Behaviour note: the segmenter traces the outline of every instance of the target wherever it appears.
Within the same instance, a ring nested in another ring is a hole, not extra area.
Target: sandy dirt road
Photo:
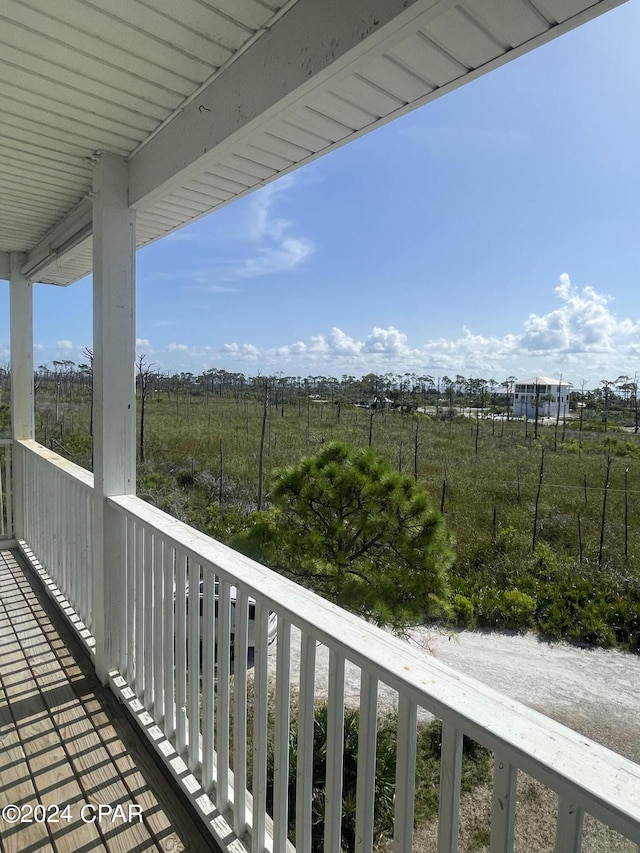
[[[547,643],[532,634],[464,631],[454,634],[428,628],[411,630],[408,642],[421,654],[435,659],[481,681],[517,700],[575,728],[590,737],[640,763],[640,656],[612,650],[582,648],[565,643]],[[316,677],[318,696],[325,692],[328,679],[328,649],[319,645],[317,652]],[[358,668],[346,665],[346,704],[356,706],[359,698],[360,674]],[[379,702],[381,709],[394,709],[397,699],[393,691],[380,687]],[[299,633],[294,629],[292,637],[293,680],[297,679],[299,668]],[[276,643],[270,649],[270,666],[275,673]]]

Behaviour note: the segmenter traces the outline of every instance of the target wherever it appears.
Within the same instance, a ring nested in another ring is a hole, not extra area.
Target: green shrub
[[[454,615],[455,623],[459,626],[467,628],[471,628],[475,626],[474,608],[473,604],[465,595],[457,594],[452,597],[451,606]]]
[[[519,590],[505,590],[497,593],[494,600],[494,616],[496,623],[508,628],[518,629],[532,626],[537,603],[535,598]]]

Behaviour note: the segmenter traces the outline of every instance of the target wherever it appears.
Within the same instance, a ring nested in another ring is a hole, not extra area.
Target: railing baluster
[[[37,500],[34,505],[33,510],[32,523],[34,531],[34,539],[37,549],[36,553],[42,564],[42,559],[43,549],[47,533],[46,522],[46,514],[44,508],[46,492],[46,479],[40,476],[41,470],[40,460],[36,461],[35,460],[31,474],[37,490]],[[26,481],[23,487],[27,487]]]
[[[31,514],[34,498],[33,491],[36,483],[30,482],[31,489],[23,489],[24,496],[22,509],[24,533],[29,532],[29,536],[32,536]],[[29,460],[26,453],[24,453],[21,447],[17,446],[12,454],[12,459],[15,463],[19,453],[21,460],[20,469],[21,469],[24,482],[29,482],[30,472]],[[11,465],[10,469],[12,482],[16,475],[16,470],[15,465]],[[14,529],[13,534],[17,533]]]
[[[57,506],[54,482],[54,472],[48,479],[47,486],[48,529],[48,538],[47,557],[51,570],[51,576],[57,580],[58,577],[56,555],[56,545],[55,522]]]
[[[143,566],[144,578],[144,607],[143,611],[144,625],[144,643],[143,647],[144,665],[144,685],[143,700],[147,710],[151,710],[153,702],[153,662],[154,658],[153,639],[153,606],[154,596],[153,592],[155,579],[154,572],[155,533],[149,528],[145,526],[144,551],[144,562]]]
[[[21,449],[23,460],[26,456],[30,463],[23,481],[23,492],[29,492],[27,484],[31,485],[33,491],[33,495],[30,501],[29,535],[30,537],[28,541],[33,544],[36,555],[41,555],[42,551],[42,537],[44,526],[43,519],[41,515],[39,519],[40,523],[36,523],[42,507],[42,487],[43,481],[39,474],[39,467],[35,458]]]
[[[122,567],[118,581],[121,586],[118,600],[119,637],[118,648],[119,652],[118,663],[118,668],[121,673],[126,672],[128,656],[128,646],[130,641],[129,602],[132,592],[128,580],[128,562],[129,558],[128,549],[127,518],[115,512],[113,507],[107,506],[106,511],[113,520],[113,528],[116,532],[116,546],[121,557]]]
[[[582,809],[563,796],[560,796],[558,806],[555,849],[555,853],[580,853],[584,813]]]
[[[189,591],[188,596],[188,676],[188,765],[191,771],[195,772],[200,761],[200,609],[200,591],[201,569],[200,564],[190,558],[188,564]]]
[[[87,623],[87,610],[86,595],[87,579],[89,566],[88,533],[86,509],[86,490],[79,484],[77,492],[78,507],[77,512],[78,535],[79,539],[77,553],[77,568],[79,588],[79,614],[86,625]],[[124,517],[121,522],[126,527],[126,517]]]
[[[0,517],[2,525],[2,535],[10,538],[13,534],[11,521],[10,504],[10,494],[12,482],[11,465],[11,446],[7,445],[2,448],[0,463],[0,506],[1,508]]]
[[[72,479],[68,485],[70,493],[70,499],[66,503],[63,511],[66,516],[65,531],[67,537],[65,558],[67,565],[67,587],[69,591],[69,602],[75,611],[78,612],[78,577],[75,570],[76,564],[75,556],[78,543],[78,537],[76,523],[77,516],[76,513],[76,486]],[[62,482],[61,487],[65,486]]]
[[[62,532],[60,544],[60,559],[62,584],[58,584],[65,593],[65,597],[73,607],[73,592],[72,587],[73,581],[70,570],[69,559],[71,546],[72,526],[73,520],[69,505],[65,502],[64,506],[60,505],[64,502],[58,501],[60,507],[59,514],[58,523]],[[63,494],[64,482],[62,475],[58,475],[57,482],[58,494]]]
[[[344,751],[344,680],[345,666],[344,657],[331,649],[329,657],[329,672],[326,770],[324,847],[325,853],[331,853],[341,849],[343,757]]]
[[[86,621],[87,627],[93,632],[93,572],[91,569],[93,565],[93,531],[94,527],[93,518],[93,491],[87,493],[85,501],[85,507],[87,531],[87,571],[86,575],[87,585]]]
[[[64,591],[64,583],[61,577],[60,566],[60,556],[59,552],[61,531],[59,514],[60,510],[60,503],[58,499],[57,475],[57,471],[54,469],[50,482],[50,491],[49,498],[51,510],[50,514],[51,538],[51,575],[60,589]]]
[[[313,754],[314,740],[314,705],[316,640],[303,632],[301,642],[297,758],[296,809],[296,853],[311,853],[312,831]]]
[[[8,488],[9,478],[6,464],[8,448],[0,447],[0,536],[4,537],[7,535],[8,527],[5,518],[5,501],[4,497],[5,487]]]
[[[14,536],[15,534],[13,516],[13,492],[14,488],[13,477],[14,468],[13,463],[14,455],[12,446],[7,446],[7,453],[5,462],[6,466],[6,484],[5,497],[6,501],[5,506],[9,535]]]
[[[135,634],[136,616],[135,607],[137,591],[136,586],[136,550],[135,525],[132,518],[126,517],[125,535],[126,539],[125,581],[127,588],[126,600],[127,612],[126,664],[124,674],[131,686],[134,686],[135,666],[136,636]]]
[[[220,579],[219,588],[216,653],[217,657],[216,675],[217,693],[217,714],[216,727],[217,760],[216,787],[218,808],[223,812],[229,804],[229,765],[230,755],[229,746],[230,724],[230,681],[231,659],[230,637],[231,631],[231,590],[228,581]]]
[[[283,617],[278,619],[277,636],[276,667],[275,726],[274,739],[274,810],[273,853],[285,853],[287,844],[288,826],[289,757],[290,733],[291,679],[291,622]]]
[[[169,738],[174,737],[176,724],[175,667],[175,626],[174,605],[175,583],[175,565],[176,553],[174,548],[166,542],[163,555],[164,593],[163,611],[164,633],[163,660],[164,664],[164,734]]]
[[[187,634],[186,611],[187,579],[187,556],[180,552],[176,552],[176,581],[175,604],[175,647],[176,685],[176,750],[181,756],[184,752],[187,744]]]
[[[73,492],[71,492],[70,500],[61,508],[62,522],[62,528],[64,532],[63,552],[62,557],[65,569],[65,588],[67,592],[67,598],[72,607],[76,610],[75,589],[75,578],[72,569],[72,555],[75,545],[75,523],[73,501]],[[64,487],[64,479],[60,477],[60,484],[61,494]]]
[[[9,508],[9,497],[11,485],[10,445],[6,445],[0,449],[0,522],[2,526],[1,532],[3,536],[12,537],[12,529]]]
[[[38,468],[35,457],[28,453],[21,447],[19,452],[22,458],[22,468],[23,474],[22,491],[27,497],[27,512],[25,517],[26,527],[24,534],[36,555],[40,553],[40,538],[42,531],[42,524],[35,523],[41,504],[40,500],[42,479],[38,475]]]
[[[241,586],[237,591],[236,598],[234,638],[234,759],[233,763],[234,783],[234,832],[240,837],[244,836],[247,826],[246,796],[247,792],[247,664],[248,642],[248,595]]]
[[[55,577],[58,586],[64,593],[68,592],[68,588],[64,560],[65,543],[63,541],[66,537],[66,530],[64,522],[66,522],[66,514],[63,514],[61,503],[57,498],[61,491],[61,477],[56,470],[53,480],[54,508]]]
[[[46,522],[46,534],[43,551],[43,555],[46,560],[45,564],[48,568],[52,577],[56,576],[55,555],[54,548],[55,546],[53,528],[54,504],[53,506],[54,494],[52,483],[53,473],[45,480],[45,485],[44,506]]]
[[[73,559],[76,546],[76,526],[74,494],[74,483],[60,473],[58,481],[59,494],[69,494],[65,501],[59,501],[62,505],[60,509],[60,521],[63,539],[61,543],[61,558],[63,585],[62,589],[69,603],[77,613],[76,586],[76,580],[73,569]]]
[[[491,853],[513,853],[517,780],[517,768],[506,760],[496,754],[495,758],[491,829]]]
[[[414,806],[417,741],[417,704],[400,693],[399,697],[396,772],[396,782],[394,828],[394,853],[411,853],[413,838]]]
[[[153,568],[153,608],[152,612],[153,618],[153,699],[154,715],[157,723],[162,720],[164,709],[164,678],[163,655],[164,645],[163,622],[164,570],[164,552],[168,545],[163,539],[156,537]]]
[[[59,551],[60,573],[63,583],[59,585],[70,604],[72,603],[71,586],[71,581],[68,560],[68,555],[70,543],[70,537],[71,519],[68,505],[63,506],[61,501],[58,501],[58,512],[57,525],[61,533],[59,540]],[[63,478],[61,474],[57,475],[56,494],[63,494],[64,482]]]
[[[77,567],[78,539],[78,488],[74,480],[69,482],[70,498],[68,502],[68,515],[69,521],[67,527],[69,537],[67,549],[69,563],[70,583],[70,601],[77,614],[79,610],[79,581]]]
[[[253,756],[253,783],[252,787],[253,803],[252,848],[253,853],[262,853],[266,844],[266,798],[267,776],[267,724],[268,702],[268,654],[267,637],[269,612],[263,604],[255,603],[254,641],[255,645],[254,670],[254,733]]]
[[[215,646],[216,642],[215,631],[215,576],[211,569],[203,568],[203,606],[201,632],[202,642],[202,657],[201,672],[203,705],[202,740],[203,744],[202,767],[202,785],[205,791],[210,791],[214,781],[214,755],[215,733],[214,705],[215,699]]]
[[[44,527],[41,559],[44,566],[53,572],[53,530],[52,517],[53,509],[52,504],[51,475],[43,480],[43,494],[41,503],[44,519]]]
[[[377,735],[377,702],[378,680],[369,673],[363,670],[361,674],[360,703],[360,716],[358,740],[358,758],[357,777],[355,849],[356,853],[366,853],[373,849],[375,796]]]
[[[86,595],[87,579],[89,567],[88,562],[87,539],[87,523],[85,511],[85,491],[80,485],[77,490],[77,509],[78,541],[76,569],[78,577],[78,612],[85,625],[87,624],[87,599]],[[126,518],[124,518],[122,523],[126,525]]]
[[[462,764],[463,738],[462,732],[449,722],[443,720],[442,729],[439,814],[438,829],[438,853],[457,853],[458,847],[459,821],[459,812]]]
[[[144,670],[145,666],[144,653],[144,584],[145,580],[144,567],[144,541],[146,533],[141,523],[135,522],[134,536],[135,540],[135,622],[134,626],[135,642],[135,647],[133,655],[135,679],[135,690],[139,698],[143,695],[144,687]]]
[[[73,497],[71,494],[71,499],[61,507],[61,522],[64,540],[61,544],[62,562],[64,566],[64,587],[68,601],[75,610],[76,603],[74,594],[75,580],[72,570],[72,553],[74,545],[75,533],[75,520],[73,514]],[[62,494],[64,487],[64,480],[62,476],[59,479],[59,485]]]

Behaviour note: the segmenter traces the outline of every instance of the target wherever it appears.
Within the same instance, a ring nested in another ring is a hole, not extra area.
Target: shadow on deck
[[[215,849],[211,840],[205,838],[113,695],[98,682],[89,659],[17,552],[0,550],[0,849],[5,853],[91,853],[99,851],[203,851]],[[98,806],[106,807],[100,815]]]

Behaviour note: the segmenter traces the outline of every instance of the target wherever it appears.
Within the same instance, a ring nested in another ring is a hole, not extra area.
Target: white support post
[[[135,214],[128,204],[128,167],[124,160],[112,154],[102,154],[96,164],[94,177],[93,230],[94,464],[95,501],[94,508],[94,547],[93,620],[96,649],[95,663],[98,677],[106,684],[109,672],[121,664],[119,642],[122,620],[126,618],[125,554],[121,551],[117,516],[107,508],[106,497],[135,493],[135,236]]]
[[[454,853],[458,850],[459,832],[459,817],[463,746],[463,732],[448,721],[443,721],[442,736],[440,781],[440,795],[438,829],[438,851],[445,853]]]
[[[580,853],[581,849],[584,812],[564,795],[560,795],[558,806],[555,853]]]
[[[490,845],[491,853],[513,853],[514,847],[515,814],[517,787],[517,767],[496,753],[494,768],[494,783],[492,803],[492,812]]]
[[[11,392],[12,436],[14,440],[29,440],[34,438],[34,375],[33,352],[33,286],[20,271],[25,257],[20,253],[10,253],[10,328],[11,350]],[[19,453],[14,453],[13,460],[14,517],[14,534],[16,538],[24,538],[24,487],[21,465],[23,456]]]

